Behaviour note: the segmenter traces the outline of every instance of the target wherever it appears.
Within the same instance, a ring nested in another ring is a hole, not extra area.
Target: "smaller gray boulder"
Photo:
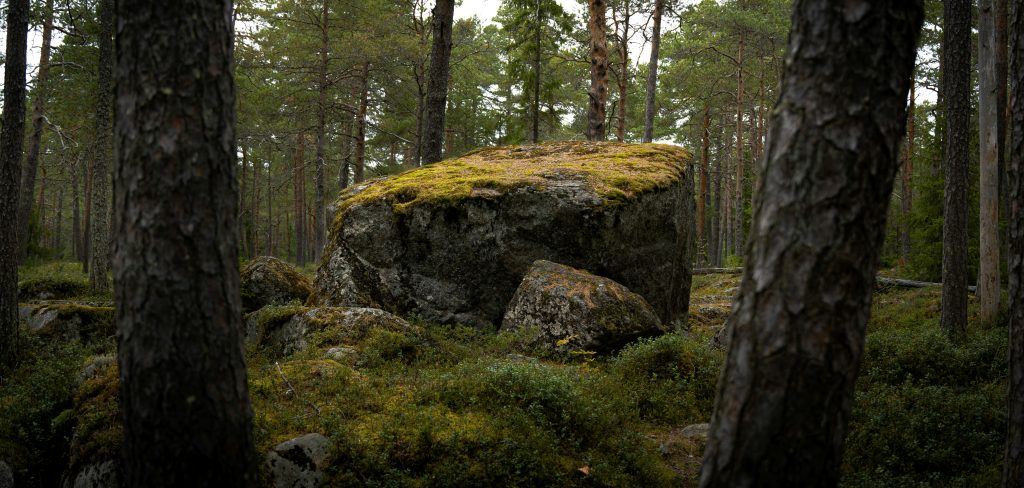
[[[28,328],[30,333],[65,342],[76,341],[84,342],[111,337],[117,332],[114,323],[114,309],[110,307],[97,307],[72,303],[54,303],[46,305],[30,306],[32,310],[25,309],[20,312],[27,316]]]
[[[566,347],[571,349],[605,353],[612,352],[641,337],[654,336],[668,332],[646,300],[614,281],[563,265],[541,260],[533,263],[508,305],[502,324],[502,330],[534,329],[537,333],[534,339],[537,344],[553,348]]]
[[[326,461],[329,448],[329,440],[319,433],[310,433],[276,445],[268,455],[266,460],[272,480],[272,485],[276,488],[314,488],[320,485],[323,477],[323,469]]]
[[[274,257],[260,256],[249,261],[240,269],[240,284],[243,303],[243,308],[247,310],[256,310],[265,306],[275,304],[280,305],[295,301],[304,303],[312,292],[311,281],[294,267],[287,263]]]
[[[364,308],[324,307],[320,308],[286,307],[279,308],[269,307],[252,314],[247,318],[247,342],[253,342],[275,355],[286,356],[305,350],[311,346],[318,347],[332,347],[356,343],[364,339],[372,329],[381,329],[393,332],[418,333],[417,329],[406,321],[390,313],[375,308]]]
[[[120,464],[112,459],[104,462],[88,465],[80,470],[71,483],[64,483],[66,488],[117,488],[121,486],[120,481]]]

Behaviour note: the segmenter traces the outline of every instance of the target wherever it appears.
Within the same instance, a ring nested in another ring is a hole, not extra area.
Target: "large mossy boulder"
[[[689,239],[692,222],[692,194],[684,169],[690,153],[673,145],[561,142],[534,146],[490,148],[348,189],[340,198],[325,255],[315,279],[310,305],[375,307],[436,322],[474,325],[499,324],[507,304],[533,261],[544,259],[585,269],[618,281],[645,298],[665,323],[687,314],[690,279]]]
[[[604,353],[612,352],[639,338],[659,335],[668,332],[650,306],[643,298],[614,281],[566,266],[542,260],[533,264],[510,302],[502,323],[502,330],[534,329],[536,335],[534,339],[538,345],[553,348],[563,344],[575,349]]]
[[[241,279],[240,283],[243,305],[246,310],[256,310],[268,305],[282,305],[291,302],[305,302],[312,291],[310,280],[289,264],[279,259],[268,256],[261,256],[249,260],[240,270]]]

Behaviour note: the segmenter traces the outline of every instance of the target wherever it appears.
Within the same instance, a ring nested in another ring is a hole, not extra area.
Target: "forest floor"
[[[728,316],[740,276],[708,275],[694,277],[689,326],[672,334],[637,342],[610,358],[569,349],[555,353],[529,348],[524,337],[514,334],[415,322],[415,332],[376,331],[350,346],[350,354],[334,360],[315,347],[287,357],[276,357],[254,346],[246,350],[256,438],[261,453],[281,442],[309,432],[323,433],[332,443],[327,475],[333,486],[695,486],[703,442],[695,426],[709,420],[724,352],[711,346],[713,337]],[[876,292],[845,458],[842,486],[997,486],[1005,431],[1006,326],[978,324],[972,301],[970,337],[965,344],[951,345],[938,328],[940,289],[887,289]],[[115,346],[109,323],[90,339],[65,342],[27,332],[22,366],[0,388],[0,458],[15,467],[24,484],[52,486],[62,472],[117,457],[120,440],[117,370],[109,366]],[[75,263],[47,263],[22,268],[22,290],[33,291],[48,287],[66,290],[66,299],[101,311],[112,304],[111,296],[83,296],[85,279]]]

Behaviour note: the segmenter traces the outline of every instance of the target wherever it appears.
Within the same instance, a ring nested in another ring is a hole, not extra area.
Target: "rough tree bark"
[[[617,78],[617,82],[619,94],[617,114],[618,116],[616,132],[617,142],[625,142],[626,121],[628,102],[629,64],[630,64],[629,51],[629,33],[632,14],[631,8],[632,0],[627,0],[621,3],[623,8],[621,25],[613,9],[613,15],[617,27],[621,26],[618,45],[620,71]]]
[[[922,0],[891,0],[836,2],[829,0],[799,0],[794,3],[791,34],[778,103],[772,117],[755,207],[755,216],[740,293],[728,326],[730,345],[719,386],[701,477],[701,487],[800,486],[836,486],[842,451],[864,339],[877,263],[884,237],[887,208],[899,164],[900,144],[906,124],[906,100],[923,13]]]
[[[22,262],[27,258],[29,231],[29,224],[32,208],[32,198],[34,194],[35,180],[38,167],[42,133],[43,129],[45,104],[48,96],[48,82],[50,67],[51,42],[53,27],[53,0],[46,0],[43,13],[44,20],[42,43],[36,80],[36,90],[32,115],[32,127],[29,144],[22,175],[20,201],[18,212],[19,230],[19,257]]]
[[[608,85],[608,56],[606,30],[606,18],[607,6],[604,0],[588,0],[589,12],[590,50],[591,84],[588,93],[588,120],[587,139],[593,141],[602,141],[606,139],[606,116]]]
[[[28,0],[9,0],[7,7],[7,29],[3,95],[3,111],[0,129],[0,376],[4,375],[8,366],[12,366],[16,358],[19,329],[17,272],[18,256],[18,220],[17,215],[22,155],[24,139],[26,92],[25,82],[28,20],[30,7]]]
[[[994,0],[979,0],[978,68],[980,89],[979,94],[980,197],[979,269],[977,298],[980,306],[980,319],[987,324],[998,318],[1001,294],[1000,279],[999,196],[1000,163],[999,132],[1003,125],[998,121],[1001,117],[998,86],[1000,82],[996,71],[997,55],[996,14]]]
[[[452,47],[452,28],[454,16],[455,0],[436,0],[432,18],[432,47],[426,96],[423,147],[423,164],[431,164],[441,160],[445,133],[445,117],[449,78],[449,64]]]
[[[296,263],[301,267],[306,265],[305,245],[307,236],[305,230],[305,200],[306,196],[305,189],[305,134],[301,132],[296,135],[296,144],[293,161],[293,208],[295,220],[295,241]]]
[[[99,36],[99,65],[95,129],[95,144],[92,176],[91,221],[90,235],[91,233],[89,280],[92,291],[98,293],[106,292],[110,287],[108,273],[110,269],[109,252],[108,202],[109,162],[111,155],[111,139],[112,97],[111,74],[113,62],[113,34],[114,0],[99,0],[98,13],[100,29]]]
[[[664,0],[655,0],[654,9],[652,16],[653,26],[651,44],[651,56],[650,56],[645,105],[645,120],[644,131],[642,142],[649,143],[653,141],[654,131],[655,108],[661,34],[661,27],[662,15],[664,7]]]
[[[532,119],[532,127],[531,142],[536,145],[539,141],[540,96],[541,82],[541,46],[543,26],[543,19],[542,0],[536,0],[535,31],[535,48],[533,64],[534,72],[533,88]]]
[[[326,203],[325,175],[326,165],[326,125],[329,55],[329,0],[323,0],[320,24],[321,30],[321,38],[318,89],[317,122],[317,131],[315,181],[315,199],[313,213],[313,237],[312,241],[313,251],[311,256],[314,261],[318,261],[326,240]]]
[[[944,88],[946,121],[944,162],[945,174],[943,225],[943,245],[941,325],[951,339],[959,340],[966,336],[967,316],[967,245],[969,136],[971,105],[970,83],[971,73],[971,26],[972,6],[970,0],[944,0],[943,54],[945,61],[942,82]]]
[[[709,102],[705,102],[702,129],[702,140],[701,161],[699,185],[697,204],[697,221],[696,236],[698,248],[698,257],[706,256],[708,246],[705,236],[706,203],[708,191],[709,158],[710,148],[710,137],[711,107]],[[702,259],[698,262],[703,262],[707,259]]]
[[[123,449],[125,486],[171,487],[190,486],[252,487],[257,485],[252,419],[243,354],[236,225],[238,188],[236,163],[231,1],[185,0],[169,3],[140,0],[119,0],[118,25],[115,202],[115,284],[124,439]]]
[[[1024,488],[1024,2],[1017,0],[1012,2],[1009,33],[1010,76],[1009,117],[1010,132],[1007,179],[1009,216],[1009,248],[1008,263],[1009,285],[1009,380],[1007,441],[1002,485],[1007,488]]]
[[[78,154],[71,170],[72,204],[72,247],[73,255],[76,260],[82,260],[83,249],[81,243],[80,197],[79,188],[79,181],[78,179],[81,166],[80,160],[81,158],[81,153]]]
[[[735,252],[737,256],[743,256],[745,241],[743,227],[745,203],[745,192],[744,177],[745,167],[743,131],[744,109],[743,111],[745,93],[744,76],[745,32],[740,37],[737,59],[737,78],[736,101],[737,105],[736,118],[736,176],[734,196],[735,201],[734,208],[734,220]]]

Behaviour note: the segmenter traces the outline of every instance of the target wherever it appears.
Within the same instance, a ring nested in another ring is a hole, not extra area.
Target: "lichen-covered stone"
[[[271,476],[272,486],[276,488],[315,488],[320,486],[327,457],[329,444],[329,440],[321,434],[315,433],[310,433],[282,443],[274,447],[267,457],[267,465]]]
[[[310,280],[289,264],[276,258],[267,256],[260,256],[249,261],[240,269],[241,279],[240,283],[243,302],[243,307],[247,310],[256,310],[264,306],[273,304],[280,305],[295,301],[305,302],[312,291]]]
[[[485,149],[460,157],[354,187],[343,193],[309,304],[320,306],[353,306],[381,308],[398,314],[412,314],[434,322],[480,325],[500,323],[505,308],[531,263],[542,258],[586,269],[619,281],[644,297],[665,322],[686,316],[690,283],[689,235],[692,222],[692,193],[683,166],[691,155],[674,146],[565,142],[534,146]]]
[[[247,336],[247,341],[253,342],[277,355],[286,356],[306,349],[311,346],[326,347],[355,343],[364,339],[371,330],[377,329],[395,332],[416,333],[417,329],[406,321],[390,313],[378,309],[366,308],[339,308],[269,307],[249,316],[247,328],[251,331]]]
[[[96,307],[71,303],[54,303],[26,307],[23,314],[27,316],[28,329],[32,333],[59,341],[78,341],[87,342],[112,337],[116,332],[114,321],[114,309],[110,307]]]
[[[73,480],[69,479],[64,485],[65,488],[120,488],[120,464],[114,460],[108,460],[103,462],[85,466],[76,474]]]
[[[668,332],[650,306],[643,298],[614,281],[559,264],[541,260],[533,264],[510,302],[502,323],[503,330],[536,329],[535,342],[553,348],[564,345],[574,349],[604,353],[613,351],[641,337],[653,336]]]

